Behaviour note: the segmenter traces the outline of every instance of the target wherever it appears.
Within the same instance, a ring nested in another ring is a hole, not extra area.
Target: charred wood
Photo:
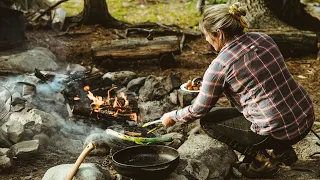
[[[46,82],[53,79],[55,76],[51,74],[44,74],[38,69],[36,67],[34,72],[36,77],[40,79],[41,81]]]
[[[87,117],[91,117],[95,119],[107,120],[111,119],[124,120],[130,120],[131,114],[132,113],[138,113],[139,111],[140,110],[136,107],[133,108],[129,107],[119,107],[115,108],[110,106],[106,107],[104,107],[104,109],[98,112],[96,112],[89,107],[79,105],[75,105],[72,109],[73,110],[73,114],[76,115]],[[118,112],[115,116],[114,114],[118,111]]]

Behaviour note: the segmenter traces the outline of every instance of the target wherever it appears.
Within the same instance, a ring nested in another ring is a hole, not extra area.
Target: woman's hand
[[[173,113],[175,113],[175,111],[170,111],[172,112],[166,113],[161,117],[163,126],[165,127],[169,127],[174,125],[174,124],[177,122],[173,120],[172,117]]]

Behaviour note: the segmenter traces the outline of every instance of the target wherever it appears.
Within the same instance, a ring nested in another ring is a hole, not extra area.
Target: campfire
[[[79,81],[75,81],[68,87],[64,90],[64,96],[68,101],[70,108],[69,113],[71,117],[71,115],[87,117],[93,118],[97,120],[129,120],[137,122],[141,122],[141,118],[139,116],[139,109],[135,97],[128,98],[128,95],[123,91],[122,87],[111,84],[101,84],[98,82],[96,82],[96,78],[91,79],[89,78],[85,78]]]
[[[119,97],[115,96],[116,97],[112,98],[111,99],[110,92],[117,88],[117,86],[115,86],[108,90],[106,98],[104,98],[101,96],[96,96],[91,92],[90,91],[90,86],[86,85],[83,89],[88,92],[87,97],[93,102],[90,104],[91,110],[91,115],[93,111],[94,112],[95,112],[97,116],[97,119],[100,119],[99,115],[102,114],[108,114],[114,117],[127,117],[131,120],[138,121],[138,117],[136,112],[133,112],[128,100],[124,92],[120,92]]]

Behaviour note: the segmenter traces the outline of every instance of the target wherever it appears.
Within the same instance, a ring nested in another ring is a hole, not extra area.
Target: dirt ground
[[[97,26],[83,26],[75,29],[67,34],[63,34],[49,30],[28,30],[26,43],[22,46],[8,51],[0,52],[2,56],[16,53],[39,46],[49,48],[57,57],[62,68],[66,68],[68,63],[78,63],[88,67],[92,65],[90,54],[90,46],[92,42],[100,40],[108,40],[117,38],[116,32],[112,29],[107,29]],[[186,44],[183,49],[182,54],[175,56],[178,66],[172,69],[162,70],[156,65],[157,60],[141,60],[118,64],[117,70],[127,70],[136,72],[138,76],[146,76],[150,75],[163,76],[173,73],[180,74],[182,83],[196,76],[202,76],[207,67],[214,58],[215,54],[202,37],[194,39],[187,39]],[[78,154],[67,154],[54,148],[50,147],[47,150],[39,152],[36,157],[27,161],[22,161],[14,160],[14,164],[13,168],[0,174],[0,180],[18,179],[31,180],[41,179],[45,172],[51,167],[61,164],[75,163]],[[300,58],[286,58],[288,67],[296,80],[302,84],[310,94],[313,100],[316,114],[316,119],[319,123],[320,111],[320,61],[317,61],[315,56],[311,56]],[[108,157],[87,157],[85,162],[91,162],[99,164],[103,166],[108,166]],[[307,163],[307,167],[319,169],[320,160]],[[294,174],[287,177],[295,178]],[[78,32],[88,32],[83,35]],[[313,129],[319,131],[319,126]],[[79,34],[69,35],[71,33],[77,33]],[[102,72],[107,70],[100,69]]]

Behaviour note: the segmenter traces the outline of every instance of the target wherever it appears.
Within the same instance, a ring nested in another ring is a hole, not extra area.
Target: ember
[[[96,96],[91,92],[90,91],[89,92],[90,88],[87,84],[83,89],[88,92],[87,96],[92,102],[90,106],[92,112],[96,112],[98,117],[96,118],[99,118],[99,114],[108,114],[115,117],[122,116],[128,116],[131,120],[138,121],[138,117],[137,113],[132,111],[132,109],[129,105],[129,102],[124,92],[119,92],[119,96],[120,97],[116,96],[113,98],[110,97],[110,92],[118,87],[115,87],[117,86],[110,88],[107,92],[107,96],[108,97],[104,98],[101,96]]]

